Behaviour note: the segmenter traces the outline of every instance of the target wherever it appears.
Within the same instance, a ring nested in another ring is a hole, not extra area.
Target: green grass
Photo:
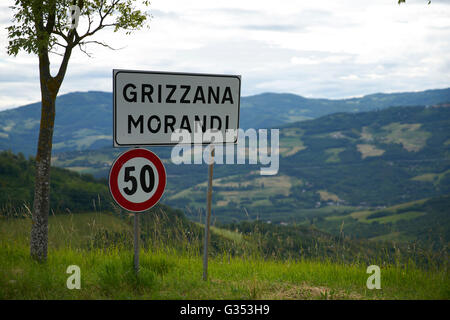
[[[329,148],[331,149],[326,149],[325,152],[326,154],[330,155],[325,162],[328,163],[336,163],[340,162],[339,154],[344,151],[345,151],[345,148]]]
[[[410,220],[422,216],[426,214],[425,212],[421,212],[409,211],[411,212],[406,212],[398,214],[391,215],[389,216],[372,219],[370,220],[372,221],[376,221],[380,223],[387,223],[392,222],[392,223],[396,222],[400,220]]]
[[[219,228],[212,226],[210,228],[212,232],[217,234],[223,237],[224,238],[231,240],[237,243],[241,243],[243,241],[243,237],[241,233],[236,232],[229,230]],[[204,226],[203,224],[202,227]]]
[[[371,240],[376,241],[403,241],[401,242],[413,241],[414,239],[414,237],[406,235],[402,232],[393,232],[386,234],[371,238]]]
[[[388,143],[398,143],[402,144],[403,148],[410,152],[415,152],[419,151],[426,146],[426,140],[432,136],[432,134],[428,132],[421,129],[422,124],[418,123],[412,124],[402,124],[395,122],[381,128],[385,131],[384,137],[384,141]]]
[[[440,184],[442,179],[448,174],[450,174],[450,170],[447,170],[441,173],[430,173],[424,174],[411,178],[411,180],[415,181],[430,182],[437,186]]]
[[[288,131],[287,135],[283,135],[280,141],[280,155],[284,157],[293,155],[307,148],[303,143],[299,136],[289,136],[290,133]]]
[[[364,159],[368,157],[373,157],[380,156],[384,154],[385,150],[379,149],[374,146],[375,145],[365,144],[358,144],[357,147],[358,150],[361,154],[362,159]]]
[[[414,268],[403,268],[388,266],[381,268],[382,290],[367,290],[366,285],[366,266],[307,261],[299,262],[271,260],[265,260],[255,257],[244,257],[234,258],[224,255],[209,260],[209,280],[206,284],[202,279],[202,261],[200,255],[195,256],[166,251],[140,251],[141,269],[137,277],[133,271],[131,251],[113,249],[88,251],[69,249],[50,249],[48,261],[44,264],[36,263],[30,259],[27,247],[2,243],[0,250],[1,267],[0,272],[0,299],[322,299],[326,297],[334,299],[450,299],[448,275],[444,272],[427,272]],[[81,290],[67,290],[66,282],[69,275],[65,271],[69,265],[78,265],[81,270]]]
[[[426,214],[425,212],[418,212],[413,210],[406,212],[401,213],[397,213],[397,210],[401,209],[405,209],[412,206],[416,205],[420,205],[430,199],[429,198],[423,199],[404,203],[378,210],[368,210],[356,211],[343,215],[335,215],[324,218],[329,221],[342,221],[342,220],[350,217],[355,219],[359,222],[366,223],[371,223],[374,221],[381,223],[395,222],[401,220],[408,220],[416,218],[422,216]],[[382,211],[391,213],[390,215],[378,218],[368,219],[368,217]]]
[[[262,177],[258,174],[253,174],[248,176],[245,181],[239,182],[232,181],[236,176],[214,179],[213,184],[216,189],[224,187],[228,189],[216,191],[223,199],[217,203],[217,207],[227,207],[231,201],[239,205],[247,198],[252,203],[244,206],[249,207],[264,207],[274,205],[268,197],[275,196],[288,197],[292,186],[301,185],[303,182],[299,179],[281,175],[277,176]],[[204,193],[207,186],[206,181],[195,186],[181,191],[170,196],[168,200],[176,200],[182,198],[190,199],[189,206],[195,209],[204,207]],[[252,189],[242,192],[241,187],[248,187]]]
[[[209,259],[209,282],[202,281],[202,256],[200,251],[176,250],[167,242],[165,246],[151,247],[140,252],[140,272],[137,277],[133,271],[133,251],[119,240],[108,246],[86,246],[100,230],[128,233],[132,227],[125,221],[108,214],[93,213],[50,217],[50,238],[55,237],[50,243],[47,263],[38,263],[30,258],[28,245],[29,219],[0,219],[0,299],[450,299],[450,283],[447,270],[430,268],[427,272],[411,264],[402,265],[381,265],[381,290],[369,290],[365,287],[368,276],[366,272],[367,265],[359,263],[337,263],[328,261],[264,259],[256,252],[232,256],[226,252],[216,254]],[[68,290],[65,283],[70,275],[65,272],[70,265],[78,265],[81,270],[81,290]],[[213,227],[212,232],[244,244],[241,234]]]
[[[97,213],[85,213],[71,214],[53,215],[49,217],[49,245],[54,248],[63,247],[75,247],[80,248],[89,246],[95,238],[102,235],[106,230],[110,234],[125,234],[131,237],[132,233],[131,225],[111,214]],[[21,244],[28,244],[31,227],[31,219],[2,219],[0,216],[0,239],[13,239]]]

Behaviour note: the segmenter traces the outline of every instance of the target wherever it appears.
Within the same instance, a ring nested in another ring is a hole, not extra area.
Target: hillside
[[[446,89],[430,90],[420,92],[413,92],[386,94],[373,94],[358,98],[334,100],[324,99],[309,99],[297,95],[268,93],[241,98],[240,127],[245,128],[269,128],[301,120],[311,119],[337,112],[357,112],[375,110],[396,106],[433,105],[450,101],[450,88]],[[58,96],[56,103],[56,113],[53,152],[94,149],[112,145],[112,94],[107,92],[88,91],[90,92],[76,92]],[[0,150],[11,150],[16,153],[21,152],[27,156],[35,154],[40,120],[40,102],[25,106],[0,112]]]
[[[448,246],[450,242],[450,216],[449,212],[450,204],[450,195],[445,195],[437,197],[408,202],[390,207],[379,209],[357,211],[342,215],[338,214],[323,215],[314,221],[315,225],[322,230],[337,234],[343,229],[346,234],[350,234],[356,238],[360,238],[369,239],[377,241],[383,240],[396,241],[415,241],[427,245],[436,249],[448,250]]]
[[[94,148],[106,145],[111,145],[112,123],[112,98],[111,93],[101,92],[88,92],[86,93],[76,92],[58,96],[56,103],[56,110],[55,127],[53,141],[53,150],[78,150],[90,148]],[[27,155],[35,155],[39,130],[40,118],[40,102],[21,107],[0,112],[0,150],[10,150],[16,153],[21,152]]]
[[[280,170],[277,176],[259,176],[260,165],[216,165],[214,173],[214,198],[213,219],[223,223],[228,222],[259,219],[276,223],[316,224],[328,217],[338,217],[364,210],[374,210],[398,204],[450,193],[450,107],[396,107],[377,111],[358,113],[339,113],[312,120],[293,123],[280,129]],[[163,160],[169,177],[165,194],[162,201],[168,204],[185,210],[190,219],[198,220],[205,205],[206,179],[206,165],[173,165],[170,160],[170,149],[152,148]],[[82,172],[89,172],[98,176],[106,177],[111,162],[121,150],[107,148],[97,150],[60,153],[54,157],[54,164]],[[392,225],[352,225],[352,221],[345,221],[345,230],[352,236],[369,238],[404,234],[392,239],[425,239],[420,233],[435,223],[418,213],[408,216],[419,228],[410,234],[396,230]],[[342,223],[342,219],[320,224],[321,228],[336,233]],[[443,228],[450,228],[446,221]]]
[[[106,182],[97,180],[90,175],[85,174],[81,175],[75,172],[60,168],[52,167],[51,173],[50,192],[50,206],[53,213],[68,212],[73,211],[77,212],[90,211],[94,209],[111,209],[111,204],[109,191]],[[0,214],[19,214],[27,211],[32,208],[32,204],[34,193],[35,162],[33,158],[27,159],[22,154],[16,155],[10,152],[4,151],[0,153]]]
[[[392,242],[387,239],[373,241],[349,237],[344,227],[335,235],[318,230],[319,222],[311,226],[297,225],[284,226],[261,221],[243,222],[212,227],[209,267],[209,280],[206,284],[202,279],[203,224],[187,220],[182,211],[160,204],[140,215],[140,271],[137,276],[133,271],[133,249],[132,216],[113,205],[108,210],[108,196],[98,192],[95,199],[93,192],[101,191],[105,184],[87,175],[82,175],[59,168],[52,169],[52,206],[57,205],[49,216],[49,260],[38,264],[29,257],[29,233],[31,226],[30,212],[23,205],[32,187],[33,160],[3,151],[0,155],[1,208],[0,213],[0,299],[229,299],[449,299],[448,257],[445,247],[432,251],[418,243],[413,245]],[[385,209],[343,218],[360,220],[384,219],[428,209],[445,214],[449,204],[448,196]],[[367,266],[373,264],[380,266],[382,271],[382,290],[366,290]],[[65,285],[68,275],[66,270],[69,265],[78,265],[82,271],[82,290],[67,290]],[[445,230],[449,229],[440,215],[435,220]],[[81,214],[76,208],[87,211]]]
[[[374,112],[329,115],[318,119],[290,124],[280,130],[280,170],[277,176],[259,176],[259,165],[233,166],[218,165],[215,170],[215,213],[218,218],[228,221],[246,219],[246,216],[274,221],[307,221],[308,216],[328,211],[332,212],[355,211],[359,207],[380,207],[450,193],[450,112],[449,108],[397,107]],[[167,203],[180,207],[187,206],[195,208],[202,206],[206,186],[205,177],[201,183],[197,183],[188,189],[181,188],[169,193]],[[187,172],[183,176],[180,169],[176,173],[180,181],[185,176],[195,176]]]
[[[450,102],[450,88],[445,89],[431,90],[419,92],[407,92],[386,94],[382,93],[371,94],[359,98],[341,99],[321,99],[305,98],[301,96],[289,94],[265,93],[249,97],[242,98],[241,121],[241,128],[267,128],[281,126],[286,123],[290,123],[302,120],[313,119],[329,114],[341,112],[359,112],[379,110],[389,107],[396,106],[407,106],[432,105],[446,102]]]
[[[282,226],[268,222],[259,221],[224,224],[213,220],[211,243],[213,254],[227,252],[232,255],[249,254],[254,251],[265,257],[326,259],[350,262],[357,259],[368,263],[385,250],[393,250],[393,244],[385,240],[418,240],[418,244],[442,241],[435,249],[442,249],[450,240],[448,207],[450,207],[450,196],[427,199],[380,210],[355,211],[349,214],[337,214],[338,210],[317,211],[315,215],[308,216],[312,223]],[[130,214],[113,204],[104,181],[97,180],[88,175],[82,175],[60,168],[52,168],[51,195],[51,221],[50,243],[59,243],[58,236],[65,235],[70,238],[70,243],[82,248],[107,247],[120,240],[125,247],[131,248],[132,243]],[[13,232],[15,236],[28,237],[31,202],[32,198],[34,163],[32,159],[26,160],[22,156],[3,151],[0,155],[0,181],[1,185],[0,212],[0,222],[6,234]],[[183,211],[174,209],[163,204],[159,204],[141,215],[141,237],[144,247],[161,246],[170,243],[173,248],[186,249],[186,242],[193,252],[201,253],[204,217],[200,216],[198,221],[189,221]],[[374,242],[363,240],[353,241],[349,235],[355,238],[369,238],[381,241]],[[71,223],[70,229],[57,226],[62,223]],[[95,211],[95,216],[81,213]],[[73,229],[82,233],[77,236],[72,233]],[[27,218],[15,223],[11,222],[18,218]],[[424,264],[424,259],[420,258],[416,263]],[[15,228],[8,227],[8,223],[13,223]],[[122,223],[114,223],[115,219],[120,219]],[[103,222],[107,227],[100,227]]]
[[[444,99],[449,89],[410,94],[372,95],[351,101],[363,101],[367,109],[374,108],[378,111],[350,113],[335,113],[310,120],[306,120],[285,124],[280,130],[280,170],[277,176],[259,176],[260,165],[216,165],[214,175],[214,200],[213,221],[224,223],[258,219],[275,223],[318,225],[325,230],[335,233],[342,221],[328,219],[332,216],[341,217],[361,211],[378,209],[427,198],[450,194],[450,108],[445,104],[426,107],[392,107],[379,110],[381,105],[401,101],[409,103]],[[173,165],[170,160],[170,148],[152,148],[163,159],[168,175],[167,187],[161,202],[184,210],[191,220],[198,221],[205,204],[206,176],[207,169],[205,165]],[[53,156],[53,165],[70,169],[75,172],[72,177],[79,177],[78,173],[88,173],[101,178],[106,178],[112,161],[123,150],[106,147],[100,149],[58,152]],[[399,240],[426,239],[421,234],[421,230],[432,226],[424,215],[417,212],[408,216],[411,223],[423,227],[411,232],[413,225],[402,231],[396,229],[398,217],[386,224],[370,225],[371,232],[361,232],[368,224],[357,219],[346,221],[346,230],[353,236],[379,239],[388,238]],[[51,201],[53,210],[65,211],[64,203],[73,204],[77,211],[91,210],[97,201],[106,207],[111,204],[103,199],[109,198],[106,185],[94,187],[89,195],[91,200],[80,205],[76,195],[66,196],[65,192],[76,190],[77,182],[61,187],[54,184],[61,183],[55,177],[52,187],[60,190]],[[71,108],[80,114],[73,119],[81,118],[82,108],[77,108],[77,99],[84,99],[83,105],[90,106],[89,129],[101,133],[103,129],[94,124],[110,121],[95,114],[96,102],[102,100],[103,113],[109,108],[110,94],[97,92],[61,96],[61,108]],[[242,110],[256,110],[260,108],[272,109],[263,103],[273,104],[277,98],[282,111],[277,113],[284,116],[292,106],[316,102],[297,96],[268,94],[244,98],[242,104]],[[3,188],[9,187],[7,201],[18,202],[13,198],[20,192],[27,203],[31,202],[32,192],[22,187],[32,180],[33,171],[20,175],[20,164],[7,177],[9,169],[4,169]],[[55,139],[56,150],[69,139],[77,139],[78,122],[69,118],[70,112],[60,112],[60,123],[68,123],[63,140]],[[18,109],[26,110],[30,117],[35,107],[30,106]],[[332,110],[330,105],[328,109],[312,108],[318,113]],[[331,105],[343,104],[343,100],[336,100]],[[11,121],[7,130],[14,131]],[[19,179],[9,179],[17,173]],[[82,181],[87,181],[93,177],[84,177]],[[27,144],[18,140],[18,146]],[[59,172],[55,168],[54,175],[58,176]],[[378,223],[377,219],[369,222]]]

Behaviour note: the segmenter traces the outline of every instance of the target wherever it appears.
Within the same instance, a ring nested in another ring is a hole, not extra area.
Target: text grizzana
[[[213,103],[217,104],[234,103],[231,88],[227,85],[222,92],[219,86],[214,87],[208,86],[173,85],[170,84],[164,85],[141,84],[139,89],[134,83],[127,83],[123,89],[123,97],[127,102],[156,103],[162,103],[173,104],[177,103],[186,104],[196,104],[200,103],[205,104],[209,104]]]

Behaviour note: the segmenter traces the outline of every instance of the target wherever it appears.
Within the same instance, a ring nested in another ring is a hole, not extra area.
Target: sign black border
[[[155,71],[129,70],[123,69],[113,69],[113,136],[113,147],[116,148],[128,147],[151,146],[171,146],[178,145],[178,143],[161,143],[139,144],[119,144],[116,139],[116,123],[117,119],[116,114],[116,76],[121,73],[161,74],[166,75],[179,75],[196,76],[219,77],[237,78],[239,82],[238,109],[237,123],[237,127],[239,130],[240,112],[241,84],[241,75],[212,74],[198,73],[173,72]],[[234,142],[223,142],[219,143],[203,142],[200,144],[192,142],[189,144],[183,144],[186,145],[211,145],[209,144],[217,145],[236,144],[238,139],[237,135]]]

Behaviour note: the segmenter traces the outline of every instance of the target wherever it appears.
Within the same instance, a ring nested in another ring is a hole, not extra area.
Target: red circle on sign
[[[166,184],[166,174],[164,165],[158,157],[152,152],[146,149],[136,148],[127,151],[121,154],[113,163],[110,171],[109,180],[109,184],[110,192],[113,198],[119,206],[126,210],[134,212],[141,212],[152,208],[160,199],[163,194]],[[127,200],[120,192],[118,184],[118,178],[120,170],[126,162],[134,158],[139,158],[137,157],[147,159],[155,166],[158,176],[158,184],[155,193],[146,201],[137,203]]]

